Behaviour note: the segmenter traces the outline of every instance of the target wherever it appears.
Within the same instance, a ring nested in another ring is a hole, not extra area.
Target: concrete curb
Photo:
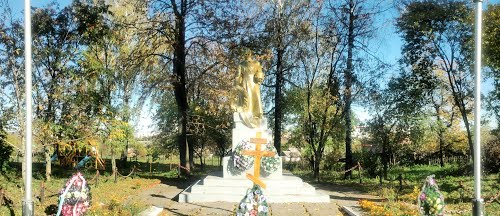
[[[150,206],[150,207],[139,214],[139,216],[158,216],[163,210],[163,208],[158,207],[154,206]]]
[[[341,206],[342,211],[343,211],[349,215],[350,216],[360,216],[362,215],[357,212],[353,210],[349,207],[345,206]]]

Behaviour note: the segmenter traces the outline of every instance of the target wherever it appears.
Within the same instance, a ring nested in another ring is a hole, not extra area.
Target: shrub
[[[484,167],[488,172],[493,173],[498,173],[500,170],[500,134],[497,134],[497,135],[494,139],[489,142],[486,143],[483,147],[484,152],[483,155]]]
[[[381,161],[379,156],[375,153],[367,151],[359,153],[356,153],[354,157],[358,159],[361,163],[362,168],[367,172],[369,176],[373,178],[380,174],[380,171],[382,167]]]
[[[4,166],[6,165],[10,158],[10,156],[13,150],[12,146],[6,143],[6,134],[2,127],[1,126],[0,124],[0,170],[3,170]]]

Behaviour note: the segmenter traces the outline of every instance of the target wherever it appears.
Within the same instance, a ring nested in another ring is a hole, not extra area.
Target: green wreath
[[[266,174],[270,174],[275,172],[278,170],[280,163],[280,158],[278,154],[276,149],[272,143],[267,143],[266,145],[265,143],[266,149],[267,151],[271,151],[275,152],[275,155],[272,157],[263,157],[261,163],[261,168]]]

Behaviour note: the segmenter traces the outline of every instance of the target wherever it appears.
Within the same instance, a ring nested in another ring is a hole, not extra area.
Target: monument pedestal
[[[179,202],[214,202],[218,201],[235,202],[240,202],[244,197],[248,189],[252,188],[253,182],[246,178],[246,173],[253,174],[254,166],[259,164],[255,164],[247,170],[242,172],[234,172],[233,162],[230,155],[223,158],[223,171],[206,177],[192,185],[179,194]],[[299,178],[289,173],[285,174],[282,173],[282,160],[279,160],[279,164],[278,168],[275,172],[271,173],[262,172],[260,179],[268,186],[263,191],[269,203],[310,202],[314,203],[325,202],[330,202],[329,195],[319,193],[310,185],[304,182]],[[247,141],[255,137],[258,132],[268,141],[272,141],[272,135],[271,131],[267,129],[267,123],[264,118],[259,127],[254,128],[250,128],[244,125],[241,121],[238,113],[234,113],[235,127],[232,132],[232,153],[235,149],[242,141]]]
[[[198,202],[215,202],[219,201],[240,203],[239,202],[243,199],[247,191],[254,185],[249,179],[223,178],[220,173],[214,175],[210,175],[190,186],[179,195],[179,202],[197,203]],[[313,186],[304,182],[299,178],[290,174],[284,174],[279,178],[262,178],[260,179],[266,183],[267,188],[263,190],[268,203],[291,203],[296,202],[319,203],[327,203],[331,201],[329,195],[318,193]]]

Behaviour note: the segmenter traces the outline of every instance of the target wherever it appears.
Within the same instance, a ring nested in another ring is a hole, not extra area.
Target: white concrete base
[[[235,151],[234,150],[239,143],[243,140],[249,141],[251,137],[252,138],[256,138],[257,132],[261,132],[262,138],[264,138],[268,139],[268,141],[272,142],[272,131],[267,128],[267,119],[263,118],[261,124],[259,127],[253,128],[248,127],[243,124],[240,118],[238,113],[233,113],[233,118],[235,126],[232,130],[232,151]]]
[[[233,202],[240,202],[244,197],[248,189],[252,187],[253,183],[246,179],[239,179],[223,178],[220,176],[215,176],[211,175],[197,182],[189,187],[179,195],[179,202],[187,202],[191,203],[202,202],[214,202],[218,201]],[[316,191],[314,187],[304,182],[299,178],[290,174],[286,174],[278,178],[261,178],[267,184],[267,189],[264,189],[264,195],[266,196],[269,203],[287,203],[298,202],[321,203],[329,202],[330,200],[329,195],[323,194]]]
[[[158,207],[154,206],[150,206],[149,208],[139,214],[139,216],[158,216],[163,210],[163,208]]]

